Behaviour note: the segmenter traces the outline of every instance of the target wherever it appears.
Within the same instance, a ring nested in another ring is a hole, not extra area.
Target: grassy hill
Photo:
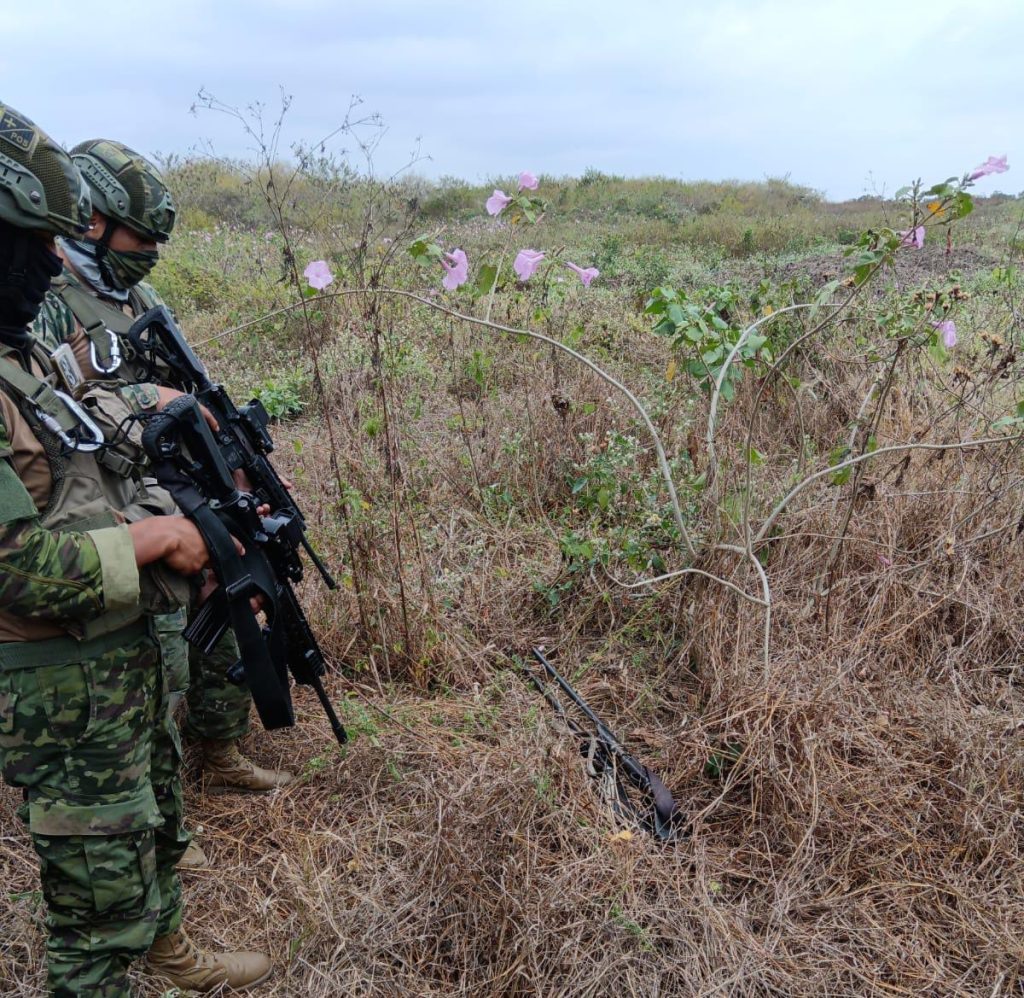
[[[300,782],[267,800],[210,798],[192,772],[187,803],[216,869],[185,877],[189,922],[201,942],[270,948],[279,972],[262,993],[281,995],[1015,995],[1024,976],[1022,654],[1021,201],[983,198],[965,219],[928,215],[924,248],[900,247],[860,282],[853,267],[874,244],[862,232],[910,228],[905,203],[877,199],[835,204],[788,182],[695,184],[610,177],[540,178],[547,209],[536,224],[509,225],[482,209],[493,187],[413,179],[378,183],[315,163],[286,189],[287,174],[201,161],[174,166],[183,221],[153,278],[200,353],[240,399],[258,393],[273,413],[280,465],[291,477],[340,590],[303,583],[310,615],[335,670],[329,680],[354,740],[339,754],[313,698],[298,690],[301,723],[291,732],[250,736],[255,758],[302,771]],[[667,846],[622,822],[578,749],[516,667],[538,643],[636,755],[663,777],[688,816],[688,834]],[[29,850],[4,793],[0,988],[41,994],[39,914]],[[467,252],[471,281],[453,293],[441,289],[442,266],[407,253],[417,238]],[[298,275],[311,259],[328,260],[336,280],[301,308]],[[509,269],[520,248],[544,249],[552,266],[521,283]],[[549,341],[579,352],[636,396],[651,424],[610,381]],[[679,503],[670,496],[650,428],[657,432]],[[586,288],[564,261],[601,271]]]

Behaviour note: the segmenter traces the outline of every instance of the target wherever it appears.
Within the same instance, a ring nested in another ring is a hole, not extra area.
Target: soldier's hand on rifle
[[[240,468],[232,472],[232,477],[236,486],[240,491],[252,494],[254,488],[252,483],[244,469]],[[259,516],[269,516],[272,511],[271,505],[266,503],[261,505],[256,509]],[[290,480],[282,478],[281,482],[288,491],[291,491],[293,486]]]
[[[133,541],[137,566],[141,567],[161,559],[172,569],[180,574],[188,576],[197,574],[209,565],[209,553],[202,535],[193,522],[179,515],[149,517],[131,524],[128,528]],[[239,554],[244,555],[244,547],[236,538],[232,537]]]

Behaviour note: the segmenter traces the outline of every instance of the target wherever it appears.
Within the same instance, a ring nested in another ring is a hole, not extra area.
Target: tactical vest
[[[128,302],[131,314],[127,314],[118,307],[103,300],[68,278],[66,274],[55,279],[51,289],[69,309],[83,330],[90,343],[90,359],[93,367],[105,377],[115,377],[132,384],[154,380],[125,337],[136,317],[151,307],[137,288],[130,288]]]
[[[139,499],[141,491],[134,463],[106,447],[103,431],[79,403],[55,387],[56,375],[52,373],[42,378],[5,359],[16,352],[0,345],[0,387],[14,402],[45,450],[53,485],[47,505],[40,511],[40,525],[49,530],[82,532],[113,526],[124,520],[114,514],[124,510]],[[142,616],[141,606],[102,614],[85,624],[83,638],[88,640],[118,630]],[[41,346],[36,346],[32,354],[44,371],[52,371],[52,363]]]

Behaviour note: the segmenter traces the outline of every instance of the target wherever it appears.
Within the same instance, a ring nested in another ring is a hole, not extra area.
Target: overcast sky
[[[1011,173],[981,181],[979,192],[1024,190],[1024,0],[663,0],[515,0],[503,3],[425,0],[193,0],[78,2],[40,0],[4,6],[1,102],[8,102],[68,145],[92,137],[118,138],[143,152],[188,153],[208,140],[219,154],[244,156],[248,143],[235,121],[207,112],[189,114],[201,86],[227,103],[243,106],[259,99],[276,111],[280,87],[294,97],[283,142],[315,141],[341,123],[352,93],[363,97],[362,110],[379,112],[389,129],[377,153],[377,172],[396,170],[420,138],[424,160],[415,169],[429,176],[453,175],[477,182],[521,171],[578,175],[588,168],[632,176],[660,175],[689,180],[785,176],[839,198],[900,186],[918,175],[932,182],[974,167],[991,154],[1009,154]]]

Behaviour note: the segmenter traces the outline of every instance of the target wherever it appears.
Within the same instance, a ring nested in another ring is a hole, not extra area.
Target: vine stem
[[[765,609],[762,654],[764,677],[768,678],[770,667],[770,644],[772,617],[772,604],[771,593],[767,575],[761,562],[753,555],[748,547],[733,545],[718,545],[715,550],[723,550],[744,555],[754,567],[759,577],[762,589],[762,601]]]
[[[816,480],[846,468],[886,454],[919,450],[941,451],[950,450],[964,450],[994,444],[1005,444],[1024,439],[1024,433],[1013,436],[1007,436],[945,444],[912,443],[887,446],[868,453],[861,454],[830,466],[805,478],[790,490],[782,500],[778,503],[760,529],[753,542],[757,544],[763,541],[779,516],[796,496]]]
[[[791,342],[770,366],[756,392],[747,429],[745,444],[745,481],[742,524],[744,540],[752,557],[752,547],[750,521],[750,507],[752,488],[752,459],[753,437],[756,419],[762,397],[772,377],[779,375],[784,361],[804,343],[815,336],[838,318],[839,314],[853,302],[866,285],[867,280],[852,289],[849,295],[835,306],[835,311]],[[803,450],[806,441],[800,439],[801,455],[798,470],[803,471]],[[877,272],[877,266],[870,276]]]
[[[691,567],[672,571],[658,576],[629,583],[621,581],[605,569],[605,573],[610,580],[622,589],[635,589],[653,585],[687,575],[698,575],[715,582],[732,591],[747,601],[760,606],[768,606],[764,599],[751,595],[738,586],[721,577],[707,571]],[[737,550],[732,546],[722,548],[728,550]]]
[[[319,300],[368,294],[399,297],[415,301],[460,321],[511,335],[523,336],[543,342],[573,357],[626,397],[641,418],[654,444],[660,469],[670,500],[676,525],[690,558],[695,558],[697,553],[685,524],[674,482],[660,436],[644,406],[627,387],[587,357],[553,338],[534,331],[507,326],[456,311],[413,292],[391,288],[346,289],[291,304],[197,342],[198,346],[232,335],[284,313]]]
[[[764,324],[778,316],[798,310],[830,307],[841,308],[841,303],[820,304],[816,303],[802,303],[784,307],[764,316],[745,328],[727,355],[716,379],[710,402],[706,440],[708,463],[708,484],[710,488],[717,476],[717,465],[714,438],[716,426],[717,413],[723,385],[730,366],[735,357],[754,331]]]

